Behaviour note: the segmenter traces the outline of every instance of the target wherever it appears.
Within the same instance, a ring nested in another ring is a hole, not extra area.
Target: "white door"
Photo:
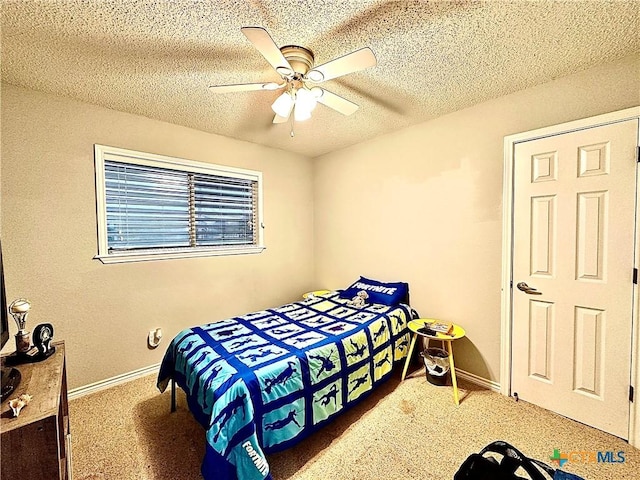
[[[512,362],[512,392],[522,399],[623,438],[628,439],[634,246],[636,167],[638,120],[622,122],[520,143],[515,146],[514,171]]]

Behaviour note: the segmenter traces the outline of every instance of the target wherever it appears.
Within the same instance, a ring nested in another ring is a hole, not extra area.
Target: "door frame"
[[[640,121],[640,106],[618,111],[508,136],[504,137],[503,192],[502,248],[501,320],[500,388],[502,395],[511,396],[512,316],[513,289],[512,285],[513,277],[513,194],[515,145],[527,141],[635,119]],[[631,383],[635,391],[635,401],[630,404],[630,415],[628,435],[630,445],[640,449],[640,312],[639,287],[636,283],[633,288],[632,320]],[[634,263],[630,268],[640,268],[640,215],[636,215]],[[640,169],[636,164],[636,212],[640,212]],[[640,132],[635,142],[640,146]]]

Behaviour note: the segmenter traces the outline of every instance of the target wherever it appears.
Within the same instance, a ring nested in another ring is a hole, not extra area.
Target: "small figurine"
[[[53,326],[48,323],[36,325],[33,335],[33,344],[38,348],[37,360],[44,360],[55,352],[55,346],[51,345],[51,342],[53,338]]]

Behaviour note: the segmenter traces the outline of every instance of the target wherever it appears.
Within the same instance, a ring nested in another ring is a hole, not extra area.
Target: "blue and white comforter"
[[[158,378],[158,388],[163,392],[172,377],[185,390],[191,411],[206,430],[207,445],[201,471],[205,479],[270,479],[269,468],[264,455],[284,449],[300,441],[348,407],[363,399],[373,388],[388,377],[395,362],[406,357],[409,343],[408,321],[412,310],[404,304],[396,307],[374,304],[359,308],[351,307],[334,292],[322,297],[314,297],[284,306],[184,330],[174,338],[163,359]]]

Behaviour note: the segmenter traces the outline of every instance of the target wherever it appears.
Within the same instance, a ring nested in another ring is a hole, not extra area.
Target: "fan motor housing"
[[[288,45],[280,48],[280,50],[295,72],[301,75],[305,75],[314,65],[314,55],[310,50],[300,46],[292,45]]]

